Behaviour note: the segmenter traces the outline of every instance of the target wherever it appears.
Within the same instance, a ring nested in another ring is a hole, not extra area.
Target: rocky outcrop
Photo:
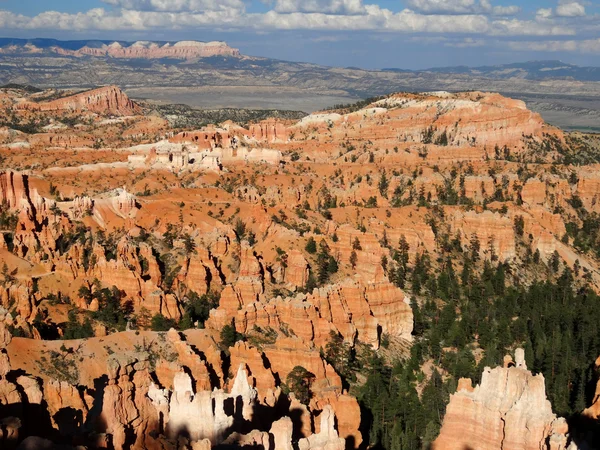
[[[564,143],[562,132],[546,125],[539,115],[528,110],[524,102],[504,97],[498,94],[482,92],[457,93],[439,92],[430,92],[422,94],[395,94],[356,111],[344,114],[330,113],[315,113],[303,119],[288,130],[299,141],[310,139],[329,140],[330,137],[353,140],[362,136],[377,136],[377,140],[390,149],[399,144],[407,150],[397,156],[386,156],[384,160],[398,160],[415,164],[422,160],[441,162],[472,161],[496,157],[496,146],[499,159],[527,152],[532,143],[539,145],[550,136]],[[339,151],[336,145],[332,150]]]
[[[101,338],[73,341],[39,341],[26,357],[22,349],[28,340],[22,338],[14,340],[5,332],[3,318],[0,322],[0,346],[7,342],[8,348],[0,350],[0,406],[22,404],[24,408],[16,408],[13,425],[23,421],[25,428],[0,427],[5,435],[19,433],[25,438],[41,428],[32,428],[35,419],[26,417],[28,412],[44,410],[49,420],[44,436],[57,432],[66,440],[77,436],[78,442],[93,448],[104,448],[107,442],[114,450],[168,448],[175,443],[184,442],[192,448],[208,448],[212,445],[260,445],[266,449],[292,448],[292,440],[305,439],[302,449],[344,448],[346,439],[358,446],[362,439],[359,431],[360,411],[356,399],[341,393],[341,379],[315,350],[294,339],[278,342],[263,352],[245,342],[238,342],[226,359],[206,330],[189,330],[184,335],[172,330],[165,334],[146,332],[126,332]],[[302,405],[293,396],[282,393],[281,382],[299,361],[316,376],[310,405]],[[226,365],[236,368],[235,377],[221,371]],[[301,421],[288,421],[287,417],[296,417],[298,410],[303,411]],[[40,357],[47,354],[52,355],[53,361]],[[17,373],[12,365],[13,359],[19,368]]]
[[[87,271],[88,279],[106,280],[106,285],[115,286],[124,293],[126,298],[133,300],[134,306],[137,310],[144,308],[154,315],[158,313],[170,318],[180,319],[181,315],[178,303],[173,295],[164,293],[159,287],[162,281],[162,277],[157,260],[148,244],[135,244],[125,236],[118,242],[114,259],[108,259],[103,248],[98,245],[94,246],[93,251],[95,264]]]
[[[600,418],[600,377],[598,377],[595,390],[591,405],[583,411],[583,415],[591,418],[596,419]],[[597,375],[600,374],[600,357],[598,357],[595,362],[595,370]]]
[[[565,419],[555,417],[550,402],[546,399],[544,378],[542,374],[534,375],[527,370],[522,349],[517,349],[514,363],[509,359],[506,366],[493,369],[485,368],[480,384],[473,388],[469,379],[460,380],[457,392],[450,397],[440,434],[433,444],[433,450],[462,450],[470,448],[481,450],[513,449],[518,450],[560,450],[575,448],[568,445],[568,427]]]
[[[405,293],[388,282],[368,285],[348,279],[339,283],[321,288],[308,295],[300,295],[294,298],[277,298],[267,301],[261,299],[257,300],[259,294],[256,290],[240,289],[227,285],[222,294],[219,308],[212,311],[208,326],[219,330],[233,319],[239,332],[246,333],[257,327],[262,328],[284,329],[308,342],[313,342],[318,346],[325,346],[329,339],[331,331],[339,333],[350,343],[356,339],[378,348],[382,332],[410,341],[412,329],[412,311]]]
[[[286,126],[284,123],[275,119],[269,119],[255,124],[251,124],[249,128],[249,137],[258,140],[256,141],[271,143],[279,141],[284,141],[288,139],[288,134]]]
[[[301,439],[298,443],[299,450],[344,450],[346,444],[344,439],[340,438],[335,428],[335,415],[331,406],[326,406],[321,413],[320,418],[320,429],[319,433],[313,434],[307,438]]]
[[[576,188],[576,192],[585,208],[591,211],[600,212],[600,178],[595,170],[594,172],[586,171],[579,174],[578,182]]]
[[[112,201],[113,207],[122,217],[126,217],[136,210],[136,200],[134,194],[128,193],[126,189],[122,189],[117,196],[113,197]]]
[[[141,112],[141,108],[126,95],[121,89],[116,86],[107,86],[51,101],[34,104],[28,103],[24,108],[36,111],[65,111],[82,112],[87,111],[105,115],[112,115],[129,116],[137,114]]]
[[[505,260],[514,258],[516,254],[515,234],[513,228],[513,222],[510,218],[488,211],[481,213],[472,212],[456,212],[451,222],[451,228],[453,233],[460,233],[462,239],[463,247],[467,248],[475,237],[480,244],[480,255],[491,259],[492,253],[501,260]]]

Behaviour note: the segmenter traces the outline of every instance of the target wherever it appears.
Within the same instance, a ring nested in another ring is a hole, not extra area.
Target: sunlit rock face
[[[470,379],[461,379],[456,393],[452,395],[447,408],[440,434],[433,444],[434,450],[495,449],[552,450],[567,449],[575,449],[574,444],[568,445],[568,427],[565,419],[559,418],[553,413],[550,402],[546,399],[544,378],[542,374],[534,375],[526,368],[523,349],[517,349],[514,363],[511,358],[505,359],[505,367],[485,368],[481,383],[473,387]]]

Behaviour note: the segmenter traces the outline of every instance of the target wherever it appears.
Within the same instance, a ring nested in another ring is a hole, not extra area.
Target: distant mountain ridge
[[[365,98],[389,94],[394,92],[465,91],[477,90],[498,93],[525,101],[531,109],[542,114],[545,120],[562,128],[600,131],[600,67],[581,67],[559,61],[534,61],[492,66],[472,67],[435,67],[425,70],[340,68],[304,62],[285,61],[272,58],[244,55],[224,42],[166,41],[79,40],[31,39],[0,38],[0,85],[16,85],[46,89],[88,90],[99,86],[118,85],[132,98],[165,104],[185,104],[193,108],[216,110],[227,109],[318,111],[336,104],[352,103]]]
[[[196,41],[136,41],[114,40],[61,40],[42,38],[25,39],[15,38],[0,38],[0,55],[20,56],[53,55],[77,57],[103,57],[127,60],[151,60],[166,59],[185,62],[202,59],[209,64],[214,64],[221,68],[228,67],[238,69],[252,67],[258,64],[264,67],[282,64],[319,66],[314,64],[280,61],[266,57],[246,57],[238,50],[221,41],[204,42]],[[437,67],[421,70],[414,70],[399,68],[384,68],[379,72],[391,72],[403,74],[455,75],[504,80],[516,78],[526,80],[554,80],[567,79],[575,81],[600,81],[600,67],[583,67],[556,60],[539,60],[505,64],[474,67],[464,66]],[[347,67],[346,70],[365,71],[357,67]],[[229,62],[220,58],[231,58]],[[218,58],[210,62],[209,58]]]
[[[23,55],[56,54],[64,56],[82,57],[86,56],[119,58],[124,59],[171,59],[190,60],[217,56],[232,57],[241,57],[239,50],[228,46],[225,42],[219,41],[206,42],[192,41],[138,41],[134,42],[114,40],[87,40],[61,41],[53,39],[44,39],[40,38],[30,39],[0,38],[0,54],[13,55]]]
[[[563,62],[559,60],[542,60],[538,61],[532,61],[497,65],[473,67],[465,66],[441,67],[436,67],[423,70],[409,70],[397,68],[386,68],[382,71],[398,72],[454,74],[476,76],[497,79],[504,79],[517,78],[537,80],[552,79],[569,79],[579,81],[600,81],[600,67],[583,67]]]

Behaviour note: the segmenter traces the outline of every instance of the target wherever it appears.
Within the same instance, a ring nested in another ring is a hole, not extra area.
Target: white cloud
[[[510,15],[514,15],[520,12],[521,8],[517,6],[493,6],[490,0],[408,0],[406,4],[418,11],[429,14],[489,14],[506,16]]]
[[[511,41],[509,44],[510,48],[517,51],[529,51],[552,52],[570,52],[593,53],[600,54],[600,39],[593,39],[589,40],[572,40],[558,41],[554,40],[550,41],[532,41],[528,42],[518,41]]]
[[[489,29],[489,21],[485,16],[479,15],[461,15],[457,16],[449,15],[422,15],[409,10],[404,10],[399,13],[386,17],[386,28],[390,30],[408,32],[450,33],[486,33]]]
[[[479,4],[474,0],[408,0],[407,4],[411,7],[419,11],[427,13],[444,13],[463,14],[472,12]]]
[[[130,10],[141,11],[178,12],[192,12],[215,11],[219,11],[231,9],[236,9],[243,10],[245,6],[243,0],[101,0],[105,3]]]
[[[444,47],[463,48],[469,48],[486,46],[485,45],[489,43],[484,39],[480,38],[473,38],[469,37],[465,38],[460,38],[437,36],[420,36],[418,37],[410,38],[409,41],[421,44],[438,45],[436,46],[443,45]]]
[[[569,0],[561,0],[555,10],[551,8],[542,8],[537,10],[536,17],[539,20],[547,20],[555,17],[570,18],[583,17],[586,15],[585,6],[580,2]]]
[[[584,5],[578,2],[574,1],[569,1],[567,2],[562,2],[557,6],[556,11],[556,15],[560,17],[582,17],[586,14]]]
[[[576,31],[571,28],[550,23],[544,23],[533,21],[524,21],[516,19],[510,20],[498,20],[493,22],[493,29],[490,34],[498,36],[509,36],[513,35],[532,36],[546,36],[575,35]]]
[[[518,6],[494,6],[492,12],[493,14],[499,16],[510,16],[518,14],[521,10],[522,9]]]
[[[136,21],[132,21],[123,14],[108,14],[103,8],[96,8],[83,13],[71,14],[52,11],[47,11],[39,14],[33,17],[18,15],[8,11],[0,11],[0,28],[11,29],[36,29],[69,30],[81,31],[91,29],[96,30],[143,29],[143,25]]]
[[[256,28],[269,28],[290,30],[295,29],[320,30],[364,30],[398,32],[447,33],[485,33],[489,28],[489,22],[485,16],[475,15],[464,15],[460,16],[446,15],[423,15],[410,10],[404,10],[398,13],[393,13],[386,9],[382,9],[376,5],[365,5],[366,15],[340,15],[317,13],[296,13],[282,14],[272,10],[262,15],[254,14],[249,22]]]
[[[249,13],[244,9],[230,7],[224,9],[206,10],[201,12],[140,10],[121,8],[110,10],[99,8],[75,14],[48,11],[33,17],[15,14],[7,11],[0,11],[0,27],[6,30],[25,29],[90,31],[95,30],[108,31],[112,30],[137,31],[162,30],[189,30],[206,28],[225,30],[253,30],[258,33],[279,30],[366,31],[377,33],[416,33],[433,35],[450,34],[465,34],[474,40],[464,42],[464,46],[473,46],[481,36],[560,36],[575,35],[575,30],[550,20],[544,21],[527,21],[503,18],[493,19],[485,14],[423,14],[407,9],[396,13],[372,4],[353,3],[345,0],[345,7],[361,5],[364,9],[361,14],[346,13],[298,12],[283,13],[272,9],[265,13]],[[169,0],[170,7],[186,4],[190,7],[194,1],[196,6],[201,3],[208,6],[209,0]],[[226,0],[219,5],[234,5],[237,0]],[[121,3],[143,0],[107,0]],[[488,8],[489,4],[482,2],[478,5]],[[165,6],[168,0],[151,0],[161,2]]]
[[[361,0],[275,0],[274,10],[279,13],[292,13],[296,12],[334,14],[345,14],[349,15],[360,14],[364,14],[366,10]]]
[[[486,43],[485,39],[466,38],[460,41],[453,41],[447,42],[443,45],[447,47],[464,48],[468,48],[481,47],[487,44]]]
[[[553,12],[552,8],[542,8],[537,10],[536,14],[536,18],[541,19],[548,19],[552,17],[553,13]]]

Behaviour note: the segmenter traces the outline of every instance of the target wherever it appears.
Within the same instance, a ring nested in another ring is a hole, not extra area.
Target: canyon
[[[600,156],[594,135],[573,134],[550,125],[522,102],[489,91],[397,93],[369,101],[316,112],[302,118],[276,117],[244,123],[226,120],[196,128],[178,126],[113,85],[86,91],[28,90],[13,86],[0,89],[0,200],[0,442],[4,448],[203,449],[214,448],[313,449],[403,448],[400,442],[414,442],[414,448],[455,449],[593,449],[582,422],[598,420],[598,397],[585,394],[598,381],[592,368],[600,350],[594,339],[600,278],[598,205]],[[575,353],[568,324],[574,323],[586,340]],[[139,52],[183,49],[177,55],[188,58],[185,45],[164,48],[143,44]],[[574,355],[570,375],[557,350]],[[419,411],[411,420],[401,407]],[[557,295],[540,294],[551,285]]]

